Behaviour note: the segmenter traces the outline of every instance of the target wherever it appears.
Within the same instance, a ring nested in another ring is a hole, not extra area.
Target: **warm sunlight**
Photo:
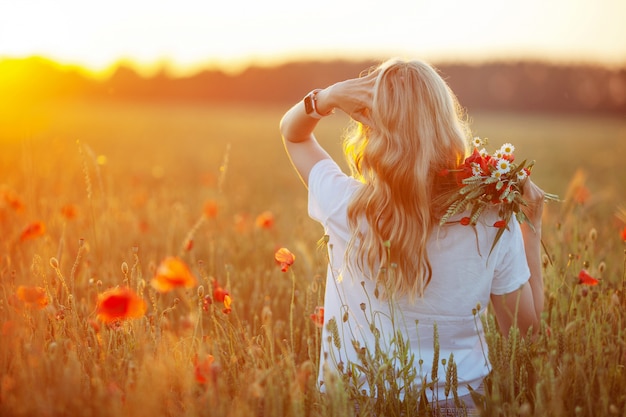
[[[0,0],[0,416],[184,417],[306,417],[456,415],[626,417],[626,168],[626,0],[106,0]],[[366,174],[348,177],[353,159]]]
[[[197,66],[225,66],[234,71],[250,63],[263,64],[303,57],[326,58],[401,55],[415,55],[438,60],[465,60],[515,58],[555,59],[562,61],[594,61],[610,64],[623,64],[626,60],[626,27],[622,24],[626,13],[626,3],[615,0],[574,0],[508,2],[480,0],[470,2],[390,0],[382,4],[372,0],[338,2],[330,0],[317,0],[314,4],[280,0],[247,3],[243,8],[239,2],[216,3],[186,0],[175,2],[124,1],[116,0],[96,5],[76,0],[4,2],[0,5],[0,56],[18,57],[41,55],[63,62],[79,64],[103,72],[119,59],[130,59],[142,65],[145,71],[165,63],[172,71],[187,71]]]

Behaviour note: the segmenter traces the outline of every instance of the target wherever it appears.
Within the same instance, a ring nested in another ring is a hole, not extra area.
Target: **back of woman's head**
[[[358,268],[378,277],[376,268],[389,262],[398,266],[393,277],[381,278],[388,291],[422,295],[425,287],[432,277],[426,249],[427,239],[442,210],[438,197],[448,191],[439,174],[443,169],[456,167],[466,154],[467,130],[456,98],[440,75],[429,65],[420,61],[403,61],[395,59],[384,63],[374,70],[377,74],[371,113],[372,126],[355,125],[344,140],[344,149],[353,173],[362,179],[365,184],[352,200],[348,214],[353,237],[349,245],[350,252],[355,252]]]

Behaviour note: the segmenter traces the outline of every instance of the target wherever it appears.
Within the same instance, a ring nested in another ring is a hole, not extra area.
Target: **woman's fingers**
[[[539,187],[531,180],[527,179],[523,185],[522,189],[522,193],[528,201],[535,201],[543,203],[544,198],[545,194],[543,190]]]
[[[544,191],[528,178],[523,185],[522,189],[522,193],[527,205],[524,209],[526,216],[536,225],[540,221],[543,210],[545,194]]]
[[[354,119],[361,122],[365,121],[369,121],[369,112],[372,106],[373,98],[373,90],[375,82],[375,78],[371,74],[364,77],[349,79],[339,82],[333,86],[333,93],[335,94],[336,106]]]

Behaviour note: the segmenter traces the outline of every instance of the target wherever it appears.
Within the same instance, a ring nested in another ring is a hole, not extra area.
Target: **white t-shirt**
[[[413,302],[407,297],[397,297],[392,300],[375,297],[375,282],[363,277],[353,277],[344,266],[344,254],[350,235],[347,220],[347,208],[353,194],[362,184],[344,173],[332,159],[324,159],[315,164],[309,175],[309,216],[322,224],[328,237],[329,259],[324,306],[325,324],[334,317],[339,329],[341,348],[337,349],[325,325],[323,329],[319,375],[320,382],[324,380],[323,370],[325,361],[332,370],[341,362],[345,371],[350,363],[360,364],[354,345],[373,351],[375,338],[371,328],[372,322],[380,333],[383,342],[387,345],[399,330],[409,342],[417,375],[415,383],[430,382],[434,352],[433,342],[434,326],[436,322],[439,338],[439,364],[436,400],[444,400],[445,372],[441,362],[453,353],[458,375],[458,395],[467,395],[467,384],[476,389],[489,371],[487,346],[484,340],[480,315],[484,313],[492,294],[502,295],[516,290],[529,279],[530,273],[526,259],[520,227],[517,221],[512,220],[489,256],[490,250],[498,229],[492,226],[497,219],[496,214],[484,213],[485,220],[478,223],[475,228],[455,224],[436,229],[428,241],[428,254],[432,268],[432,278],[422,298],[416,297]],[[472,310],[481,305],[481,311],[475,316]],[[361,388],[368,389],[367,382]],[[394,349],[384,345],[383,349]],[[425,391],[429,397],[431,390]]]

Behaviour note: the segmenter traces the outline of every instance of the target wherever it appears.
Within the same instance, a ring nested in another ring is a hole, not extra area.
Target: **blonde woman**
[[[413,389],[425,395],[432,407],[454,407],[453,395],[445,386],[445,367],[440,359],[453,360],[457,368],[458,384],[456,394],[469,410],[473,409],[469,388],[478,390],[489,370],[480,317],[491,300],[500,329],[505,333],[516,324],[524,334],[529,328],[538,329],[543,305],[543,286],[540,262],[540,239],[543,192],[529,180],[524,186],[524,195],[529,204],[527,215],[536,232],[527,225],[512,221],[490,254],[497,229],[492,226],[497,214],[485,212],[475,228],[462,226],[454,219],[444,226],[439,226],[446,194],[457,185],[446,181],[440,171],[458,166],[467,155],[468,132],[455,96],[437,72],[425,62],[393,59],[383,63],[365,75],[313,91],[287,111],[281,120],[280,129],[290,160],[309,191],[309,216],[321,223],[328,238],[329,262],[325,298],[325,324],[322,339],[319,379],[324,390],[324,379],[337,372],[348,376],[358,389],[373,397],[382,395],[381,386],[363,365],[375,350],[385,352],[394,366],[401,366],[398,339],[409,344],[408,356],[414,357],[411,376],[411,386],[399,386],[398,392],[401,397]],[[318,143],[313,133],[318,123],[336,111],[342,111],[352,118],[351,126],[344,139],[344,151],[352,174],[347,176]]]

